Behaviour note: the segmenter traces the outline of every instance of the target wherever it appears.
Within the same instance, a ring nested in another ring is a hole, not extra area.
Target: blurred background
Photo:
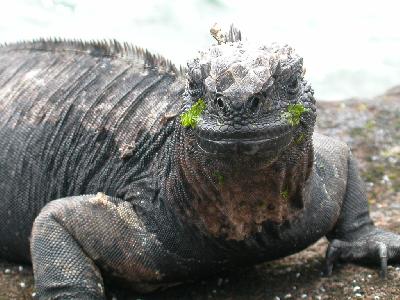
[[[303,57],[307,71],[306,78],[311,81],[318,99],[323,100],[340,100],[355,97],[372,97],[382,93],[387,89],[400,83],[400,3],[394,0],[362,1],[337,0],[333,1],[307,0],[300,1],[186,0],[151,0],[147,1],[109,0],[15,0],[1,1],[0,18],[0,43],[17,41],[43,37],[58,37],[78,39],[115,39],[128,42],[147,48],[154,53],[163,55],[178,65],[183,65],[199,50],[213,43],[209,30],[216,21],[224,28],[233,23],[240,28],[245,39],[262,43],[280,42],[290,44]]]

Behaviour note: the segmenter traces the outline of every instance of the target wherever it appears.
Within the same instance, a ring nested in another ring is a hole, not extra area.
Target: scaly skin
[[[0,256],[13,261],[32,261],[38,297],[42,299],[104,299],[104,281],[126,281],[138,291],[145,292],[219,272],[278,258],[300,251],[324,236],[331,240],[327,253],[327,274],[338,259],[378,262],[385,276],[388,260],[399,261],[400,236],[375,227],[370,218],[364,189],[351,153],[345,144],[313,132],[316,113],[312,89],[303,78],[302,59],[288,46],[257,47],[239,42],[240,35],[233,28],[228,36],[218,35],[220,44],[212,46],[189,64],[185,75],[166,61],[141,50],[118,44],[84,44],[75,42],[43,41],[0,47]],[[183,127],[179,117],[200,99],[207,105],[194,127]]]

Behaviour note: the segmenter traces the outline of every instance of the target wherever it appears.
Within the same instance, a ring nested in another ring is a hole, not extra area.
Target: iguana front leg
[[[333,266],[337,260],[349,261],[370,262],[380,264],[382,277],[386,277],[387,273],[387,265],[388,261],[400,261],[400,235],[377,228],[370,219],[367,199],[364,185],[359,175],[354,158],[350,154],[348,168],[348,173],[347,188],[340,216],[338,221],[334,229],[327,237],[331,241],[326,253],[326,271],[327,275],[331,275]]]
[[[140,290],[158,281],[162,276],[158,270],[157,260],[151,257],[157,257],[159,246],[153,235],[147,232],[145,228],[138,218],[134,210],[128,202],[99,193],[95,195],[69,197],[51,202],[44,208],[35,221],[32,233],[31,244],[31,249],[36,288],[39,299],[104,299],[104,285],[101,273],[106,273],[116,277],[120,277],[137,284],[136,288]]]

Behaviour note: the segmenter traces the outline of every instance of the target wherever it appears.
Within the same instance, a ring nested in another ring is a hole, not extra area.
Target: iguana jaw
[[[255,136],[254,132],[248,132],[247,136],[241,132],[241,138],[236,138],[232,136],[218,137],[220,138],[210,136],[206,130],[196,130],[196,138],[198,146],[204,151],[213,154],[232,155],[231,154],[251,156],[252,155],[260,154],[264,156],[275,156],[289,146],[293,140],[293,129],[288,126],[280,126],[277,128],[270,128],[262,135]]]

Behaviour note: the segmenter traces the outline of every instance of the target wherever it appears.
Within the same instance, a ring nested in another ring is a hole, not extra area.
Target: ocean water
[[[387,89],[400,83],[400,2],[392,0],[369,1],[345,0],[328,1],[314,0],[290,1],[244,0],[151,0],[147,1],[109,0],[15,0],[1,1],[0,18],[0,43],[31,39],[41,37],[58,37],[78,39],[115,39],[132,43],[146,48],[155,53],[163,55],[178,65],[184,65],[199,50],[213,43],[209,30],[216,21],[223,27],[228,27],[232,23],[236,24],[242,31],[244,38],[250,41],[266,44],[275,42],[291,44],[303,58],[307,71],[306,77],[312,84],[318,99],[325,100],[347,99],[353,97],[372,97],[382,93]]]

